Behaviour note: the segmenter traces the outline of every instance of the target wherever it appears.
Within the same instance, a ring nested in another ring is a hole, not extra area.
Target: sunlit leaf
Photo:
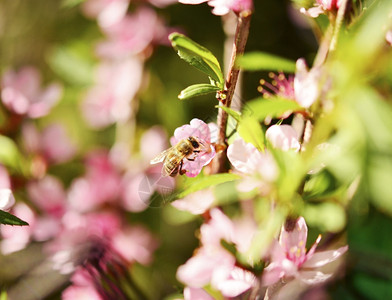
[[[384,156],[380,155],[380,156],[371,157],[369,162],[369,171],[368,175],[370,198],[373,204],[381,211],[388,214],[392,217],[392,156]]]
[[[185,187],[180,193],[176,194],[176,199],[180,199],[192,193],[220,184],[240,179],[241,177],[240,175],[227,173],[222,173],[224,174],[216,174],[208,176],[206,176],[196,180],[192,180],[192,182],[190,185]]]
[[[0,210],[0,224],[10,225],[14,225],[23,226],[29,225],[28,223],[9,213],[2,210]]]
[[[0,135],[0,163],[11,168],[12,168],[17,171],[21,171],[24,159],[19,151],[17,146],[14,142],[14,141],[9,138],[5,136]]]
[[[212,93],[216,93],[220,88],[216,86],[209,84],[196,84],[188,87],[181,91],[178,97],[181,100],[185,100],[190,98],[207,94]]]
[[[276,118],[281,116],[285,113],[295,111],[301,111],[305,109],[298,104],[298,103],[292,100],[279,97],[271,97],[273,98],[266,99],[262,98],[258,98],[247,103],[245,113],[255,118],[260,121],[264,121],[265,118],[269,116],[269,117]]]
[[[241,113],[232,109],[222,105],[220,105],[216,106],[216,107],[221,109],[228,113],[231,116],[238,122],[240,121],[241,117]]]
[[[48,62],[52,69],[60,76],[69,83],[83,86],[88,85],[91,81],[93,72],[92,65],[84,58],[84,54],[80,52],[82,52],[81,45],[76,43],[66,46],[60,46],[55,48],[49,53],[48,58]]]
[[[80,4],[86,1],[87,0],[63,0],[62,3],[62,7],[69,8],[71,8]]]
[[[260,124],[255,118],[251,117],[243,117],[239,123],[237,131],[238,131],[239,135],[243,138],[245,142],[250,143],[251,143],[257,148],[260,150],[264,150],[264,133]]]
[[[172,43],[173,48],[175,49],[180,57],[186,61],[191,65],[203,72],[212,78],[218,85],[222,89],[224,85],[224,81],[223,74],[221,70],[220,65],[218,61],[214,55],[206,48],[200,45],[189,38],[179,33],[172,33],[169,37]]]
[[[346,216],[344,208],[340,205],[336,203],[330,202],[323,202],[325,203],[315,204],[316,205],[309,204],[304,207],[303,215],[307,221],[311,226],[317,226],[321,231],[330,232],[338,232],[345,228],[344,227],[346,223]]]
[[[258,70],[277,71],[287,72],[291,73],[295,72],[296,66],[295,62],[275,55],[263,52],[249,52],[238,58],[236,62],[238,66],[246,70],[254,71]]]

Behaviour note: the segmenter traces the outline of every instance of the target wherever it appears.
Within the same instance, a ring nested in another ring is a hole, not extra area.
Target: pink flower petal
[[[179,0],[177,1],[184,4],[188,4],[195,5],[203,3],[208,1],[210,0]]]
[[[213,191],[206,189],[208,190],[204,190],[193,193],[187,196],[182,199],[177,200],[171,203],[173,206],[180,210],[183,210],[188,211],[193,214],[201,214],[211,207],[215,199],[215,197],[212,192]]]
[[[1,188],[0,191],[0,210],[9,210],[15,203],[15,199],[11,190],[7,188]]]
[[[228,147],[227,154],[229,160],[232,165],[239,171],[246,174],[253,174],[255,170],[256,166],[250,162],[258,160],[259,153],[257,149],[253,145],[249,143],[245,143],[244,139],[237,139]]]
[[[314,253],[302,266],[302,267],[307,268],[316,268],[321,267],[329,263],[334,261],[340,257],[348,250],[348,246],[345,246],[338,249],[319,252]]]
[[[235,259],[228,251],[220,248],[215,248],[210,251],[203,247],[199,249],[196,255],[191,258],[183,265],[178,268],[177,273],[177,278],[182,282],[191,287],[198,287],[200,288],[211,282],[212,284],[220,282],[223,278],[227,278],[234,267]]]
[[[316,101],[320,94],[319,83],[320,71],[317,69],[312,69],[308,71],[305,60],[303,59],[298,59],[296,65],[296,72],[294,82],[295,99],[299,104],[305,108],[308,108]]]
[[[299,217],[296,222],[294,227],[292,231],[288,231],[282,226],[281,234],[280,237],[279,242],[287,254],[287,257],[292,261],[298,266],[304,262],[306,258],[306,249],[307,233],[308,231],[306,223],[303,217]]]
[[[184,290],[184,300],[214,300],[214,298],[203,289],[201,288],[186,287]]]
[[[200,227],[201,241],[203,245],[211,245],[220,246],[222,238],[228,242],[233,242],[234,230],[234,224],[231,219],[226,216],[219,208],[215,208],[210,211],[211,218],[209,222],[204,224]]]
[[[392,30],[388,30],[390,31],[387,31],[385,38],[388,43],[388,44],[392,46]]]
[[[277,264],[272,263],[266,267],[263,272],[262,279],[262,285],[265,286],[269,286],[277,282],[284,274],[282,267]]]
[[[149,264],[153,259],[152,255],[158,246],[158,242],[154,236],[145,228],[141,226],[133,226],[119,232],[113,236],[112,243],[112,247],[125,259],[130,262],[134,262],[135,261],[141,264]]]
[[[287,150],[293,149],[297,151],[301,148],[298,139],[298,134],[291,125],[272,125],[267,129],[266,133],[266,137],[271,143],[273,147],[278,148],[284,151],[289,151]]]
[[[219,283],[218,288],[222,293],[226,297],[235,297],[243,293],[248,290],[254,285],[256,281],[256,277],[250,272],[238,267],[235,267],[230,274],[230,278]]]
[[[311,8],[310,7],[307,11],[306,9],[302,7],[300,10],[301,13],[308,16],[313,18],[317,18],[320,14],[324,14],[325,12],[325,10],[320,6],[316,6]]]
[[[317,237],[317,238],[314,244],[312,245],[310,249],[306,255],[306,260],[310,259],[312,257],[316,250],[316,248],[318,245],[322,237],[321,234]]]
[[[314,284],[318,284],[324,282],[329,279],[332,275],[333,274],[326,274],[319,271],[307,271],[301,270],[299,273],[298,277],[299,279],[307,284],[314,285]]]

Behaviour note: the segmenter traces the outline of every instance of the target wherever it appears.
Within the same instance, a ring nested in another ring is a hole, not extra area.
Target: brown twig
[[[238,19],[231,59],[225,85],[225,91],[224,96],[220,96],[218,100],[220,100],[220,105],[230,108],[238,78],[240,70],[235,64],[237,57],[244,53],[245,48],[248,37],[252,11],[244,11],[238,14]],[[217,123],[219,129],[217,145],[221,147],[226,145],[226,131],[228,116],[227,112],[219,108]],[[216,155],[212,163],[211,172],[213,174],[223,172],[226,158],[226,153],[223,151]]]

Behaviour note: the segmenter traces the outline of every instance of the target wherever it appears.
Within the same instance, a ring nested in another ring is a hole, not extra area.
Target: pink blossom
[[[96,51],[99,56],[107,58],[113,58],[117,59],[141,53],[145,51],[154,44],[168,44],[168,37],[169,31],[165,26],[163,21],[158,16],[154,10],[146,7],[142,7],[137,9],[132,15],[127,15],[119,22],[104,29],[108,39],[98,44]]]
[[[214,298],[204,290],[202,288],[198,288],[186,287],[184,290],[184,300],[214,300]]]
[[[264,98],[268,98],[272,96],[272,95],[276,95],[288,99],[295,99],[294,88],[294,76],[290,76],[286,77],[284,73],[281,72],[277,74],[271,72],[267,75],[271,78],[272,82],[270,83],[261,78],[260,82],[260,86],[258,86],[258,91],[262,94]]]
[[[94,288],[93,284],[83,286],[72,284],[63,291],[62,294],[61,299],[64,300],[72,300],[76,299],[83,300],[104,300]]]
[[[297,152],[300,148],[300,144],[298,140],[298,134],[291,125],[272,125],[267,129],[266,134],[266,138],[269,140],[273,147],[278,148],[284,151],[289,151],[287,150],[293,149]]]
[[[17,72],[10,70],[4,73],[1,83],[2,88],[1,97],[4,105],[13,112],[20,115],[26,115],[31,118],[38,118],[47,115],[55,104],[59,101],[62,95],[62,87],[57,83],[53,83],[41,90],[41,78],[40,74],[36,68],[27,66],[21,69]]]
[[[62,163],[68,161],[73,158],[76,152],[76,145],[69,137],[64,126],[60,124],[52,124],[43,130],[41,139],[42,143],[41,145],[44,156],[51,162],[56,163]]]
[[[187,139],[192,136],[198,138],[202,144],[202,151],[196,154],[193,161],[186,159],[183,160],[182,170],[186,170],[186,175],[190,177],[195,177],[200,173],[203,166],[208,165],[215,155],[215,149],[211,144],[211,134],[209,126],[201,120],[195,118],[191,120],[190,125],[184,125],[178,128],[174,132],[174,136],[170,140],[171,145],[174,146],[183,139]]]
[[[238,267],[234,267],[230,274],[228,278],[218,283],[217,288],[226,297],[235,297],[251,289],[256,284],[257,280],[254,274],[249,271],[243,269]]]
[[[148,162],[156,156],[167,148],[167,135],[165,131],[162,127],[158,126],[153,126],[145,132],[142,136],[140,140],[140,153],[142,156],[143,161]]]
[[[131,113],[131,102],[135,96],[141,85],[143,70],[143,64],[137,57],[130,57],[123,60],[109,61],[103,62],[97,69],[95,84],[88,92],[82,104],[82,112],[88,124],[92,127],[97,129],[105,127],[116,122],[124,121],[128,119]]]
[[[235,297],[248,290],[255,284],[255,277],[249,272],[243,270],[235,266],[235,258],[227,250],[222,247],[221,242],[222,239],[237,246],[238,250],[247,251],[251,240],[256,231],[256,226],[247,227],[250,230],[237,230],[240,223],[231,220],[218,209],[212,209],[210,212],[211,218],[209,222],[200,227],[202,247],[198,249],[195,256],[190,259],[183,265],[178,268],[177,277],[189,287],[197,288],[201,288],[209,283],[226,297]],[[246,232],[247,237],[241,236]]]
[[[78,211],[89,211],[104,203],[115,202],[120,193],[121,177],[110,160],[107,152],[103,151],[95,151],[88,154],[86,161],[86,173],[84,177],[77,178],[72,183],[68,195],[68,200],[71,206]]]
[[[316,2],[322,6],[325,10],[334,10],[338,9],[341,5],[343,1],[344,0],[316,0]]]
[[[392,30],[388,30],[390,31],[387,31],[385,38],[388,43],[388,44],[392,46]]]
[[[0,188],[0,210],[9,210],[15,203],[15,199],[12,192],[9,188]]]
[[[130,0],[89,0],[84,2],[82,6],[82,10],[87,17],[93,18],[97,18],[98,24],[102,27],[106,27],[114,24],[122,19],[125,15],[127,11],[129,4]]]
[[[113,249],[124,258],[127,262],[137,262],[141,264],[148,264],[152,262],[153,257],[153,253],[157,248],[159,244],[158,241],[147,229],[140,225],[134,226],[125,228],[113,235],[111,243]]]
[[[344,0],[316,0],[317,3],[316,3],[314,7],[312,7],[307,10],[306,9],[302,7],[300,10],[300,12],[313,18],[317,18],[320,14],[325,14],[326,12],[333,11],[337,11],[341,5],[343,1]]]
[[[319,80],[320,82],[321,73],[319,68],[313,68],[308,71],[305,60],[303,59],[298,59],[296,63],[296,72],[294,82],[295,99],[299,104],[305,108],[309,108],[318,98],[320,95]]]
[[[249,143],[245,143],[245,141],[241,139],[237,139],[229,146],[227,152],[228,158],[230,162],[234,167],[238,171],[246,175],[257,176],[261,176],[263,180],[270,182],[275,180],[278,175],[278,170],[275,162],[271,154],[267,150],[263,153],[258,150],[253,144]],[[260,181],[256,181],[256,183]]]
[[[294,278],[307,284],[315,284],[323,282],[331,277],[333,273],[323,273],[320,268],[334,261],[347,251],[348,245],[335,250],[331,250],[319,252],[315,252],[317,246],[321,238],[320,235],[308,252],[306,251],[307,231],[307,226],[303,217],[296,219],[295,227],[289,232],[283,225],[281,232],[279,241],[274,244],[271,251],[271,262],[265,269],[263,275],[263,285],[270,285],[275,283],[282,278],[286,280],[290,278]]]
[[[301,58],[297,60],[295,77],[291,76],[286,77],[283,73],[275,74],[270,72],[269,76],[272,80],[271,84],[262,79],[260,81],[260,85],[257,90],[262,93],[264,98],[268,98],[274,95],[295,101],[303,107],[308,108],[319,98],[320,94],[319,84],[321,73],[319,68],[313,68],[308,70],[305,60]]]
[[[177,273],[177,278],[188,286],[192,287],[201,288],[211,282],[219,282],[219,281],[227,278],[235,265],[235,258],[227,251],[221,248],[217,248],[212,250],[203,247],[199,249],[195,256],[191,258],[183,265],[178,268]]]
[[[60,180],[55,177],[50,175],[46,175],[45,177],[39,180],[34,181],[30,181],[27,185],[27,191],[30,199],[42,212],[50,215],[54,217],[60,217],[64,214],[66,207],[66,194],[63,185]]]
[[[187,196],[181,199],[175,200],[170,204],[179,210],[187,211],[195,215],[204,213],[211,207],[215,199],[213,192],[208,189],[206,190],[198,191]]]
[[[25,123],[22,128],[23,141],[26,151],[31,154],[42,155],[47,162],[55,163],[62,163],[72,159],[76,152],[76,146],[74,142],[70,140],[63,125],[59,124],[52,124],[48,126],[40,133],[32,123]]]
[[[253,1],[251,0],[179,0],[180,3],[187,4],[194,4],[192,5],[199,4],[207,1],[209,6],[213,7],[213,11],[212,9],[213,14],[218,15],[224,15],[232,11],[236,13],[239,13],[243,11],[252,11],[253,9]]]

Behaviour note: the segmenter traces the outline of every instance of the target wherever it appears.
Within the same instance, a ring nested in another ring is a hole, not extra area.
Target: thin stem
[[[231,105],[234,93],[238,79],[240,70],[235,64],[236,58],[244,53],[245,48],[248,37],[251,17],[251,11],[244,11],[239,14],[231,58],[231,59],[225,85],[225,97],[220,99],[220,104],[226,107],[230,107]],[[221,147],[226,145],[226,131],[228,115],[225,111],[219,108],[217,122],[219,130],[217,144]],[[224,171],[224,167],[226,156],[225,151],[217,154],[212,164],[212,168],[211,173],[220,173]]]
[[[336,48],[336,46],[339,35],[340,30],[343,23],[347,5],[348,1],[349,0],[343,0],[338,10],[334,28],[334,31],[329,49],[330,52],[334,51]]]

